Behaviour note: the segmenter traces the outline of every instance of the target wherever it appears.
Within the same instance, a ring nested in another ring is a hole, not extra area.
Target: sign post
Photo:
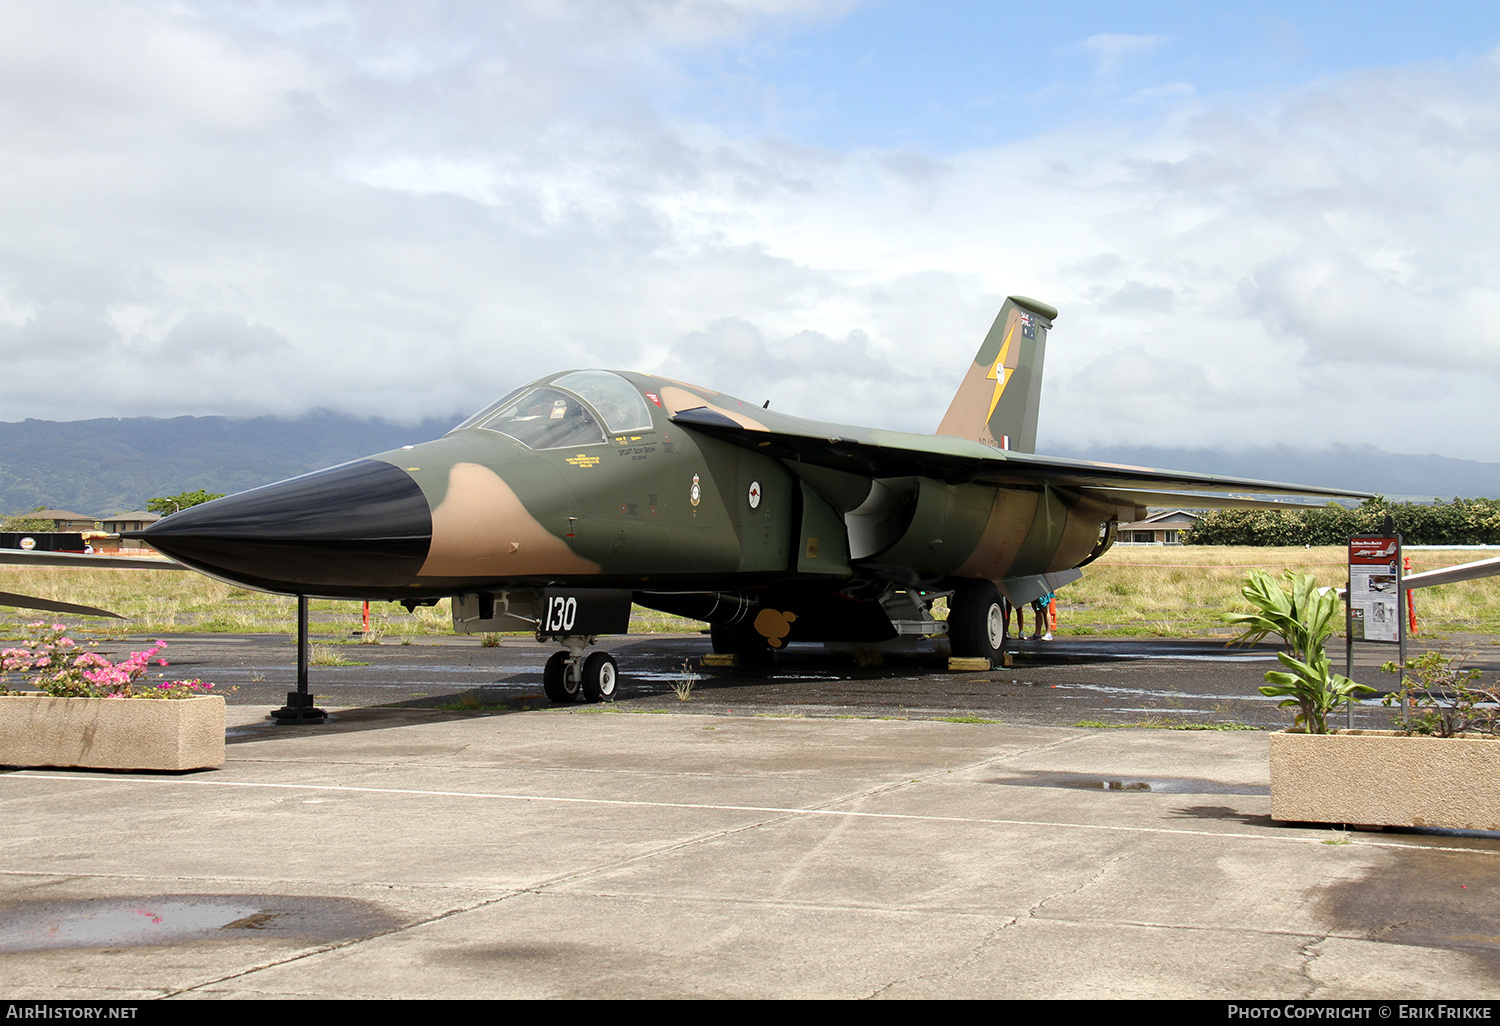
[[[1355,641],[1394,643],[1398,645],[1398,662],[1404,673],[1406,630],[1405,606],[1406,596],[1402,586],[1402,542],[1400,534],[1350,536],[1349,543],[1346,613],[1346,675],[1352,679],[1352,654]],[[1347,726],[1353,727],[1353,699],[1351,695],[1347,710]]]

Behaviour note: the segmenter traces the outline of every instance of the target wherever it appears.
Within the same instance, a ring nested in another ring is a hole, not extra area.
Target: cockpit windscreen
[[[532,389],[476,426],[505,434],[533,449],[548,449],[587,445],[602,444],[606,441],[604,430],[592,412],[576,397],[564,391],[544,386]]]

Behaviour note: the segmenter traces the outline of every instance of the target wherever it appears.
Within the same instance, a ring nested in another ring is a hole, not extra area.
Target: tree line
[[[211,493],[201,489],[190,492],[183,492],[173,496],[155,497],[146,502],[146,510],[163,516],[167,516],[186,508],[224,497],[224,493]],[[54,530],[56,524],[52,519],[34,516],[47,507],[37,506],[32,511],[0,517],[0,532],[49,532]]]
[[[1432,503],[1392,503],[1378,496],[1350,509],[1333,503],[1317,509],[1295,510],[1211,510],[1184,537],[1185,544],[1264,546],[1344,545],[1351,534],[1381,534],[1388,514],[1407,545],[1439,545],[1500,544],[1500,500],[1455,498],[1450,502],[1436,500]]]

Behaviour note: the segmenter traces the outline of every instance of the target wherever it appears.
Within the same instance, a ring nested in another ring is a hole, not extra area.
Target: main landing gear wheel
[[[950,600],[949,634],[953,655],[963,657],[976,657],[987,658],[993,666],[1002,663],[1008,639],[1001,596],[995,585],[988,580],[972,580],[964,583],[957,589]]]
[[[615,659],[606,652],[595,652],[587,657],[582,668],[582,692],[587,701],[593,703],[612,700],[616,690],[618,675],[618,667]]]
[[[544,666],[543,679],[544,692],[550,701],[561,704],[575,701],[579,690],[579,681],[569,679],[569,652],[565,650],[554,653]]]

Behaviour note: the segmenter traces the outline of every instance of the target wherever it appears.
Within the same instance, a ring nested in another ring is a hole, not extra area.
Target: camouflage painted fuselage
[[[947,577],[1008,578],[1070,568],[1088,556],[1116,510],[1066,489],[949,482],[914,474],[880,476],[764,454],[671,420],[682,411],[712,414],[749,431],[831,434],[832,427],[765,410],[713,391],[660,378],[619,373],[648,402],[650,424],[583,444],[539,448],[481,424],[462,427],[441,438],[190,509],[163,521],[146,536],[156,547],[208,573],[249,586],[282,592],[346,598],[409,599],[558,584],[649,591],[718,590],[795,582],[827,584],[865,578],[936,587]],[[839,427],[874,441],[918,438],[962,451],[979,443]],[[390,492],[405,492],[384,502],[390,509],[370,517],[366,504]],[[551,375],[529,387],[545,386],[563,375]]]

